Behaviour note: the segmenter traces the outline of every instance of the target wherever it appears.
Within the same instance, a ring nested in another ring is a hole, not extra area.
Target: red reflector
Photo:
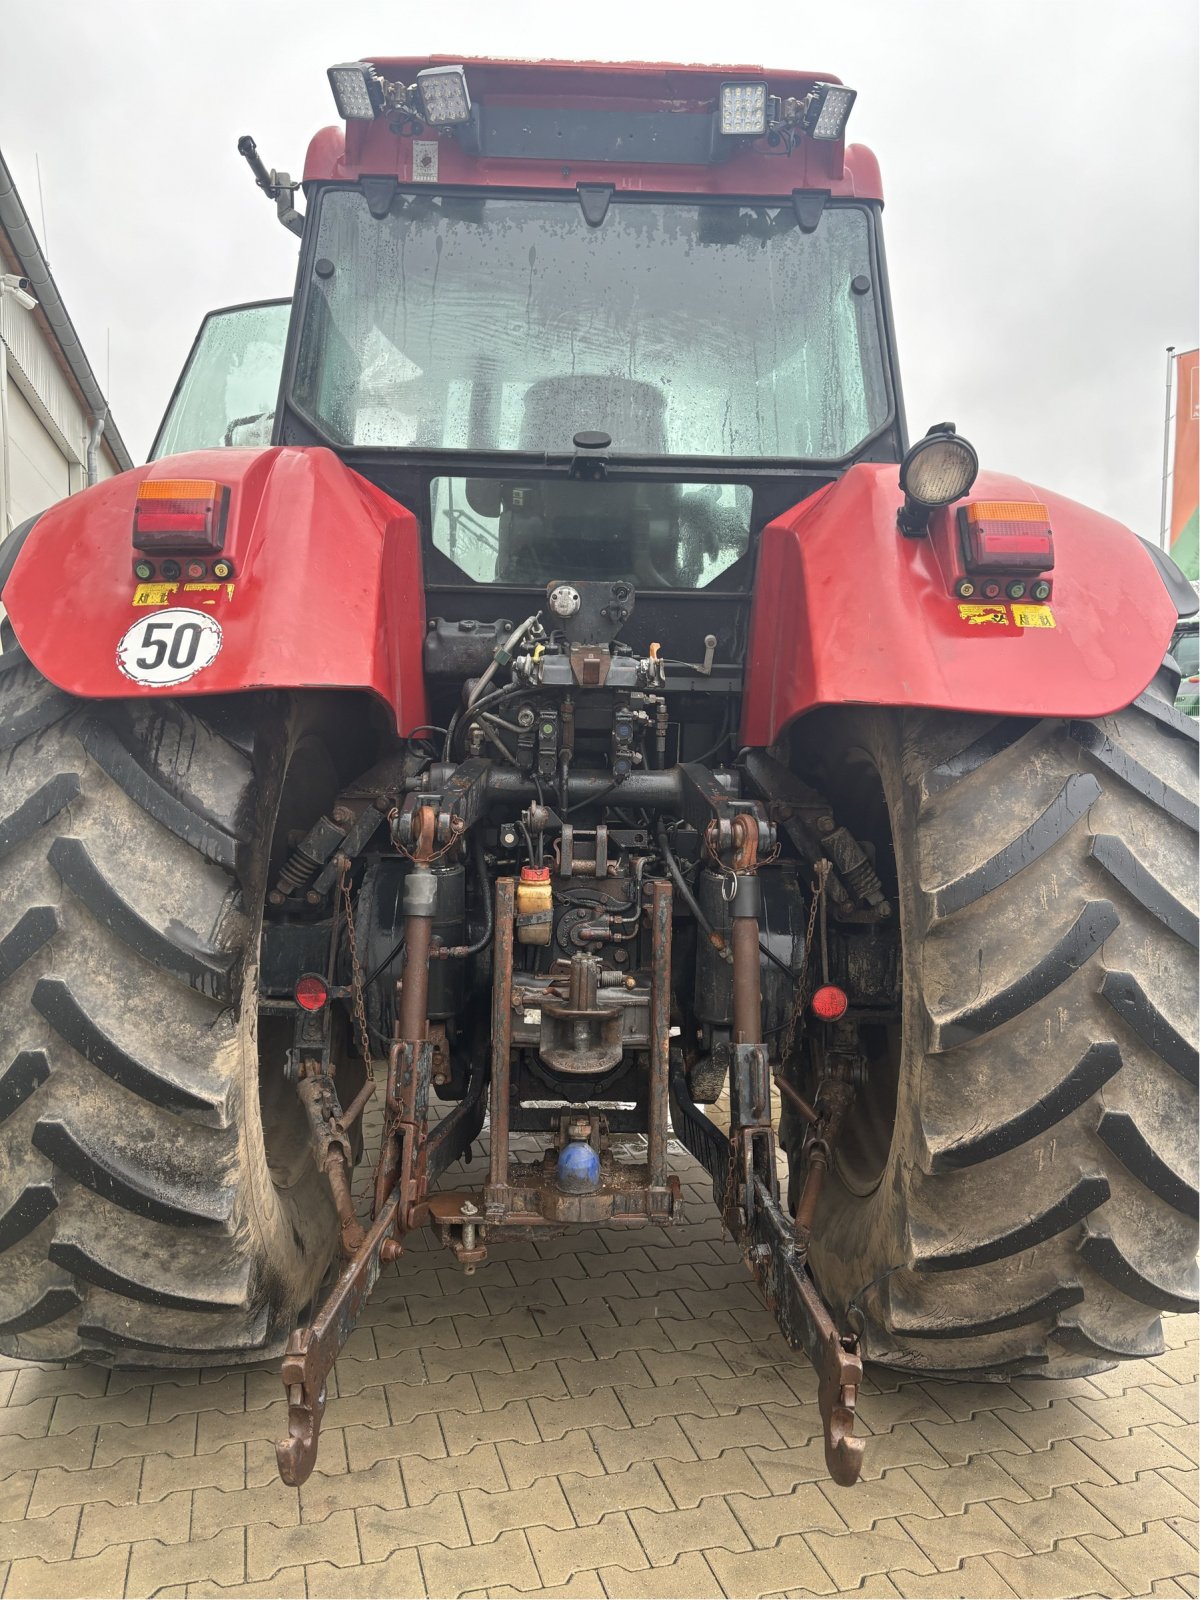
[[[328,1000],[329,992],[325,980],[316,974],[303,974],[294,987],[294,997],[299,1006],[306,1011],[315,1012],[324,1007]]]
[[[811,1001],[811,1009],[818,1018],[825,1021],[834,1021],[843,1016],[848,1008],[848,998],[844,991],[834,985],[823,985],[816,990]]]
[[[185,553],[190,551],[217,552],[223,545],[229,492],[226,486],[205,480],[146,480],[139,487],[134,513],[133,544],[135,548],[154,551],[167,550]]]
[[[965,564],[968,571],[1037,572],[1051,571],[1054,565],[1053,538],[1046,508],[1035,503],[975,502],[962,509],[959,522]]]

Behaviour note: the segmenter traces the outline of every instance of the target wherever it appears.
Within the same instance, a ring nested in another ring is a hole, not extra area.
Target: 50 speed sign
[[[123,674],[139,685],[156,687],[177,685],[189,679],[214,661],[222,646],[222,629],[213,616],[188,608],[168,608],[139,619],[125,633],[118,644],[116,656],[118,666]]]

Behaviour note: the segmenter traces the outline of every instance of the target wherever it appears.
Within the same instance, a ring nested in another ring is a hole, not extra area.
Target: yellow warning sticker
[[[166,605],[179,586],[174,583],[158,583],[140,583],[135,590],[132,601],[135,607],[161,606]]]
[[[1018,627],[1055,629],[1057,623],[1050,606],[1038,604],[1013,604],[1012,609],[1014,622]]]
[[[156,607],[168,605],[171,599],[180,589],[191,598],[193,604],[214,605],[223,597],[232,600],[236,585],[232,582],[191,582],[180,585],[176,582],[152,582],[136,585],[131,604],[135,607]]]
[[[975,604],[959,604],[958,609],[961,618],[972,625],[1008,625],[1007,607],[1003,605]]]

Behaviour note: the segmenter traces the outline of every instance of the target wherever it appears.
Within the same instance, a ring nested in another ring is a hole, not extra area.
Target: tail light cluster
[[[1029,600],[1044,602],[1051,598],[1053,586],[1049,576],[1054,566],[1053,535],[1046,506],[1031,502],[976,501],[959,509],[957,517],[960,551],[964,575],[955,580],[955,593],[961,598]]]
[[[133,519],[132,544],[137,554],[132,568],[139,581],[189,579],[226,581],[234,578],[234,565],[223,551],[229,503],[229,487],[210,480],[163,480],[144,480],[138,490]]]

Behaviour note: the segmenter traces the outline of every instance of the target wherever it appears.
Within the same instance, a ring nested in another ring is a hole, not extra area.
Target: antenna
[[[40,169],[40,160],[38,155],[35,151],[35,167],[36,171],[42,232],[41,244],[43,253],[49,266],[49,255],[48,236],[46,224],[42,180]]]

